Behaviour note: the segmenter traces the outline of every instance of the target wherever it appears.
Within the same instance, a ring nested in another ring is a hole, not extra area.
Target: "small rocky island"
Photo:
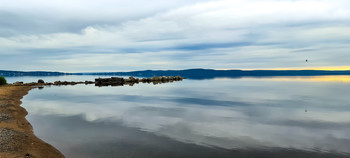
[[[71,85],[84,84],[86,85],[91,84],[95,84],[95,86],[100,86],[98,87],[105,86],[121,86],[126,85],[133,86],[134,84],[143,83],[149,83],[158,84],[171,82],[178,81],[182,81],[184,78],[180,76],[160,76],[162,77],[155,76],[151,77],[153,78],[147,77],[149,78],[136,78],[132,77],[126,78],[119,77],[101,78],[96,78],[95,81],[77,81],[79,82],[71,81],[56,81],[52,83],[53,82],[45,82],[41,79],[38,80],[38,82],[25,83],[21,82],[16,82],[9,85],[18,86],[39,86],[37,87],[45,86],[49,86],[53,85],[54,86]]]
[[[158,84],[177,81],[182,81],[184,78],[180,76],[175,76],[177,77],[171,76],[163,76],[161,77],[153,76],[153,78],[143,78],[139,79],[139,78],[130,77],[127,79],[117,77],[105,78],[96,78],[94,84],[95,82],[95,86],[109,86],[109,85],[113,86],[117,86],[128,85],[133,86],[134,84],[143,83],[149,83]]]

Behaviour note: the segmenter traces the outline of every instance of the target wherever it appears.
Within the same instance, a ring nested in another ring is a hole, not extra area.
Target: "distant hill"
[[[0,75],[3,76],[50,76],[73,75],[93,75],[102,76],[106,75],[111,76],[126,76],[147,77],[151,77],[155,75],[158,76],[180,76],[191,79],[208,79],[222,77],[234,78],[245,77],[256,77],[279,76],[310,76],[333,75],[350,75],[350,71],[337,71],[315,70],[224,70],[202,69],[189,69],[185,70],[145,70],[141,71],[121,72],[105,72],[83,73],[69,73],[57,72],[35,71],[28,72],[18,71],[8,71],[0,70]]]
[[[220,77],[236,78],[243,77],[256,77],[279,76],[309,76],[332,75],[350,75],[350,71],[332,71],[310,70],[224,70],[202,69],[190,69],[186,70],[146,70],[142,71],[120,72],[87,73],[83,73],[83,75],[108,75],[129,76],[152,77],[153,75],[162,76],[176,76],[178,75],[186,78],[193,79],[208,79]]]
[[[70,75],[71,73],[54,72],[42,71],[13,71],[0,70],[0,76],[6,76],[4,77],[11,76],[55,76],[66,75]]]

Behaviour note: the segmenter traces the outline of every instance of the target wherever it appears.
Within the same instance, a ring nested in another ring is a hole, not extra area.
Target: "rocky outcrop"
[[[173,77],[175,76],[165,76],[157,77],[159,76],[154,76],[151,78],[138,78],[130,77],[127,79],[117,77],[105,78],[96,78],[95,81],[95,85],[98,86],[117,86],[128,85],[132,86],[141,82],[144,83],[150,83],[157,84],[171,82],[176,81],[180,81],[184,79],[183,77],[179,76]]]
[[[124,78],[114,77],[110,77],[112,78],[96,78],[95,81],[95,85],[123,85],[125,82]]]
[[[39,78],[38,83],[45,83],[44,80],[40,79]]]

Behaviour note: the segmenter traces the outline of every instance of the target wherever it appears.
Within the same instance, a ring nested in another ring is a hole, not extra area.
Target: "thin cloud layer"
[[[350,2],[343,0],[328,1],[324,0],[236,0],[201,1],[197,0],[172,2],[168,1],[113,1],[109,0],[97,1],[80,0],[73,3],[69,1],[59,1],[49,2],[36,0],[18,1],[5,1],[0,7],[0,18],[5,20],[0,20],[0,41],[1,69],[28,70],[47,70],[76,72],[89,71],[121,71],[151,69],[168,69],[205,68],[227,69],[238,68],[245,69],[342,66],[348,64],[350,55],[348,42],[350,38]],[[302,62],[307,58],[309,63]]]

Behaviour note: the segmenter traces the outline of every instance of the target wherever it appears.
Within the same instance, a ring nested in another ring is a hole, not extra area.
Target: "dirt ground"
[[[64,157],[59,151],[50,145],[41,140],[34,135],[32,127],[25,117],[28,113],[24,108],[20,106],[22,102],[20,100],[34,87],[26,86],[0,86],[0,158],[60,158]]]

